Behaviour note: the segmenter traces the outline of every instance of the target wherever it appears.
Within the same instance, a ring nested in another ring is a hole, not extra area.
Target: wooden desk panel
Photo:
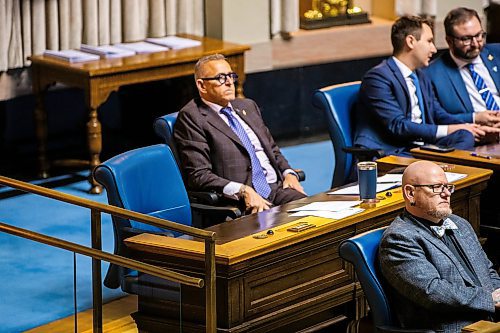
[[[239,82],[237,86],[237,96],[243,96],[243,86],[245,81],[244,60],[244,52],[251,48],[246,45],[240,45],[210,38],[187,35],[180,36],[202,41],[201,46],[177,50],[173,50],[113,59],[104,59],[82,63],[72,63],[44,56],[31,56],[33,89],[36,98],[35,119],[40,175],[48,178],[49,170],[49,162],[47,156],[47,113],[44,107],[44,93],[49,87],[57,82],[83,89],[85,94],[85,104],[89,111],[89,120],[87,124],[87,132],[90,157],[88,161],[66,161],[66,164],[88,165],[91,170],[100,163],[100,154],[102,149],[101,125],[98,119],[97,110],[108,98],[111,93],[126,85],[156,81],[194,74],[194,66],[198,59],[206,55],[217,53],[225,55],[232,68],[239,75]],[[103,188],[90,176],[91,193],[100,194]]]
[[[340,220],[335,220],[311,217],[299,218],[290,217],[286,210],[313,201],[340,200],[348,198],[321,194],[266,211],[208,228],[217,234],[216,256],[217,264],[217,301],[218,327],[220,332],[290,332],[329,326],[342,321],[358,319],[366,314],[367,309],[360,286],[355,281],[352,267],[339,258],[338,247],[341,241],[362,232],[389,224],[401,211],[404,205],[401,188],[389,191],[393,194],[365,212]],[[204,250],[203,243],[187,239],[176,239],[144,234],[129,239],[125,242],[132,250],[132,256],[177,270],[202,277],[204,272],[203,254]],[[178,330],[179,303],[139,296],[139,310],[134,316],[140,332],[156,332]],[[490,170],[459,166],[453,171],[468,173],[468,177],[456,182],[457,190],[452,197],[452,208],[466,218],[473,220],[478,211],[470,208],[470,202],[477,202],[481,191],[492,174]],[[204,304],[199,291],[192,288],[182,287],[182,299],[183,329],[187,332],[203,332]],[[315,223],[317,227],[298,233],[291,233],[286,230],[289,226],[303,220]],[[273,230],[273,235],[263,239],[252,238],[268,231]],[[350,200],[356,200],[356,196],[349,196]]]
[[[474,152],[484,157],[471,156],[472,151],[457,150],[447,153],[439,153],[423,150],[419,148],[414,148],[410,151],[415,158],[437,161],[471,166],[483,168],[487,168],[492,170],[499,171],[500,169],[500,143],[499,143],[475,147]],[[490,159],[484,158],[486,156],[491,157]]]

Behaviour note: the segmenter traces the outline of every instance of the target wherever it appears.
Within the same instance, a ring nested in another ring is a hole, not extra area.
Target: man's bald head
[[[446,175],[442,168],[433,162],[427,161],[417,161],[407,167],[403,175],[402,184],[403,194],[405,201],[406,210],[415,216],[423,218],[436,223],[451,214],[450,201],[451,192],[444,185],[448,185]]]

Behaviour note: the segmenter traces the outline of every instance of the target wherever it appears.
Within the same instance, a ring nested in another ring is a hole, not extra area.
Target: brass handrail
[[[199,278],[190,277],[190,276],[172,271],[132,259],[109,253],[53,237],[38,233],[25,229],[13,226],[0,222],[0,231],[17,236],[42,243],[73,252],[88,256],[139,271],[172,281],[200,288],[204,287],[204,280]]]
[[[39,195],[86,208],[91,209],[91,235],[92,249],[80,245],[5,224],[0,222],[0,230],[15,235],[70,250],[83,254],[92,256],[93,327],[94,333],[102,333],[102,292],[100,259],[173,281],[195,286],[200,288],[205,287],[206,310],[206,332],[215,333],[217,325],[216,318],[216,296],[215,233],[176,223],[118,207],[100,203],[65,193],[2,176],[0,176],[0,184],[14,188],[22,191]],[[203,239],[205,243],[205,280],[199,279],[119,256],[101,251],[101,213],[106,213],[116,216],[141,222],[158,227],[176,231]]]

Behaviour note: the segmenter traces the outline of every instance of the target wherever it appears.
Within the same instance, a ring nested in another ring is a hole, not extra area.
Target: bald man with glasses
[[[176,141],[187,186],[191,190],[212,191],[237,204],[246,212],[253,213],[266,210],[275,205],[280,205],[306,196],[296,174],[292,169],[273,139],[270,132],[263,122],[259,108],[253,100],[236,98],[234,84],[238,78],[223,55],[215,54],[200,59],[195,66],[195,79],[200,98],[195,98],[180,110],[174,129],[174,137]]]
[[[450,205],[450,198],[455,188],[453,184],[449,184],[445,172],[436,164],[429,161],[418,161],[408,166],[403,174],[402,189],[405,205],[405,211],[396,218],[384,233],[379,248],[379,256],[381,272],[387,282],[389,302],[403,328],[427,329],[439,332],[460,332],[462,327],[480,320],[497,320],[496,315],[500,308],[500,278],[482,248],[474,231],[469,222],[453,214]]]
[[[483,29],[477,12],[472,9],[461,7],[449,12],[444,21],[447,42],[449,49],[431,63],[425,71],[433,86],[435,94],[443,108],[449,113],[456,114],[463,122],[500,127],[500,121],[500,93],[500,44],[486,44],[486,33]]]

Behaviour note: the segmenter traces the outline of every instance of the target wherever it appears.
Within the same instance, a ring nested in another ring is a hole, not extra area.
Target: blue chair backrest
[[[164,144],[157,144],[128,151],[118,155],[104,162],[95,169],[94,174],[97,180],[106,187],[109,204],[179,223],[191,226],[191,210],[186,190],[176,162],[169,147]],[[120,218],[114,218],[119,227],[132,227],[145,230],[160,231],[156,227]]]
[[[346,183],[351,172],[353,164],[353,158],[352,154],[343,152],[342,148],[351,147],[353,143],[353,111],[356,103],[361,81],[329,86],[316,90],[313,96],[313,105],[324,111],[327,119],[329,133],[334,147],[335,165],[332,182],[332,188],[343,185]]]
[[[180,165],[178,156],[177,149],[173,135],[175,122],[177,121],[178,111],[173,113],[169,114],[156,118],[153,124],[154,131],[170,148],[173,153],[178,165]]]
[[[394,318],[391,311],[387,297],[382,285],[378,265],[378,249],[385,227],[360,234],[342,242],[339,247],[340,256],[345,260],[353,264],[354,268],[372,312],[372,316],[375,326],[394,326]]]

